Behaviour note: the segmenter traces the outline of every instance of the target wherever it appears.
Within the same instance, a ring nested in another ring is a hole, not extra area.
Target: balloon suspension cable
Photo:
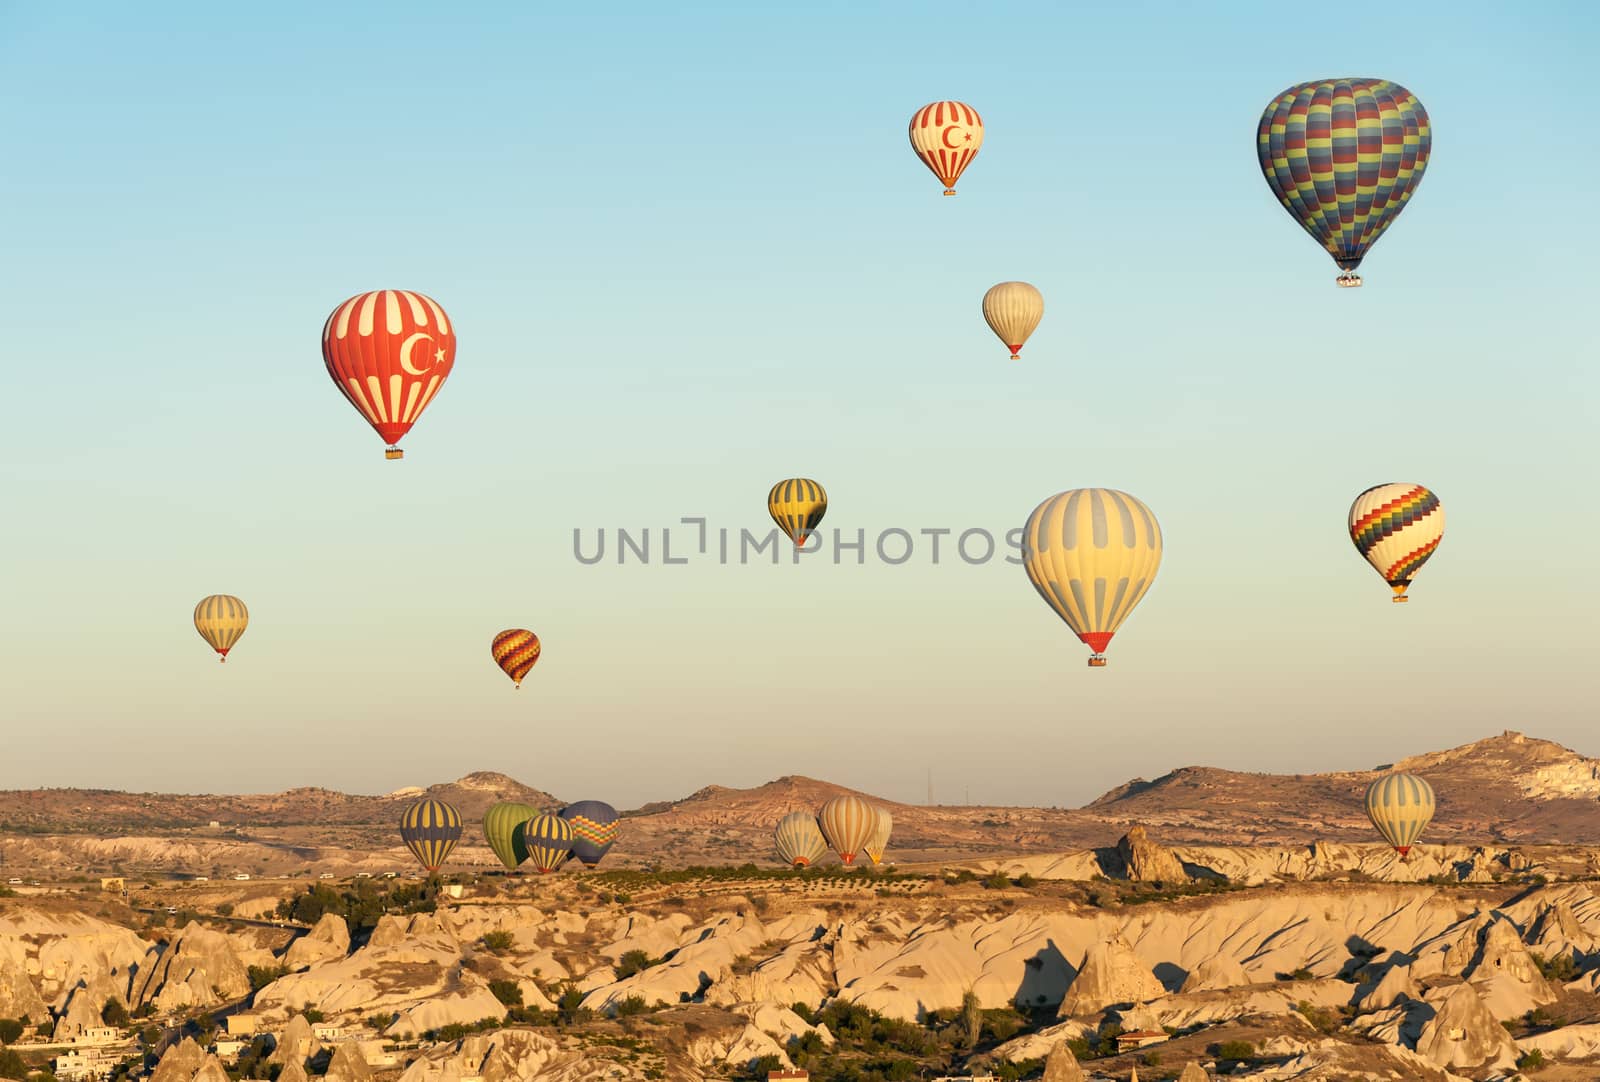
[[[1354,288],[1361,287],[1363,283],[1363,279],[1352,271],[1347,271],[1338,276],[1335,283],[1341,288]]]
[[[398,460],[403,458],[404,452],[401,448],[394,446],[388,446],[385,451],[385,458],[388,460]]]
[[[1090,655],[1087,663],[1089,667],[1106,667],[1108,659],[1103,653],[1094,653]]]

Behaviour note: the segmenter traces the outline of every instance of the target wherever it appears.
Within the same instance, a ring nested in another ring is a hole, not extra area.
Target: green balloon
[[[497,803],[489,808],[485,815],[483,827],[487,841],[495,854],[508,870],[514,870],[530,856],[523,833],[523,824],[540,814],[539,809],[519,803]]]

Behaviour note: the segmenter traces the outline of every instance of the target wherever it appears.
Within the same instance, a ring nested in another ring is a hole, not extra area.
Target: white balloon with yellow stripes
[[[1430,822],[1436,809],[1435,793],[1429,783],[1419,776],[1397,771],[1382,777],[1370,784],[1365,795],[1365,807],[1369,818],[1378,831],[1404,860]]]

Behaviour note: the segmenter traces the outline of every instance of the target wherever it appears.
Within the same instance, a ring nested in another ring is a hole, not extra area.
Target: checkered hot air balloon
[[[1430,822],[1435,812],[1436,802],[1434,791],[1426,780],[1415,775],[1397,772],[1377,779],[1367,789],[1364,802],[1367,814],[1376,829],[1404,860]]]
[[[355,295],[338,306],[325,322],[321,348],[328,373],[340,391],[387,443],[386,458],[393,459],[404,457],[397,445],[432,401],[452,369],[457,343],[450,321],[438,303],[421,293],[399,290],[381,290]]]
[[[1283,91],[1268,104],[1258,124],[1257,146],[1260,165],[1268,185],[1291,216],[1330,254],[1342,271],[1337,280],[1340,286],[1360,286],[1361,278],[1354,272],[1377,239],[1390,228],[1419,185],[1431,154],[1431,127],[1427,113],[1416,96],[1397,83],[1375,78],[1347,78],[1306,82]]]
[[[1445,514],[1438,497],[1425,486],[1407,483],[1391,483],[1373,487],[1360,494],[1350,508],[1347,524],[1350,536],[1357,550],[1390,586],[1396,603],[1408,601],[1407,591],[1412,579],[1438,548],[1445,528]]]
[[[525,629],[508,629],[496,634],[491,643],[491,655],[494,661],[513,682],[518,690],[522,681],[540,658],[542,647],[537,634]]]
[[[1105,667],[1105,650],[1119,628],[1150,587],[1160,566],[1163,544],[1160,527],[1149,508],[1130,494],[1110,489],[1089,488],[1064,491],[1041,503],[1029,517],[1023,531],[1024,566],[1035,590],[1091,651],[1089,667]]]
[[[455,807],[443,801],[427,798],[411,804],[403,814],[400,824],[400,833],[403,841],[422,867],[429,873],[438,872],[462,835],[463,827],[461,816]]]
[[[938,101],[927,105],[917,111],[911,119],[908,132],[911,144],[918,157],[945,187],[944,196],[953,196],[955,183],[976,155],[983,142],[984,126],[976,110],[964,103],[953,101]]]
[[[225,662],[228,653],[237,642],[248,626],[248,611],[245,605],[239,598],[229,595],[212,595],[200,600],[194,611],[194,626],[203,639],[220,655],[219,661]]]
[[[615,807],[601,801],[583,800],[563,808],[558,815],[570,824],[572,833],[571,854],[587,867],[595,867],[616,842],[620,831],[620,819]]]
[[[791,478],[775,484],[769,492],[768,507],[769,513],[778,526],[797,546],[803,548],[806,539],[820,523],[828,507],[827,494],[819,482],[803,478]]]

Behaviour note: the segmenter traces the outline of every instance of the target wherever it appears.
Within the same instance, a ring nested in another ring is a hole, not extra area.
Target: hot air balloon
[[[1160,565],[1163,538],[1155,517],[1139,499],[1113,489],[1088,488],[1065,491],[1046,500],[1033,511],[1024,527],[1023,552],[1026,571],[1037,592],[1092,651],[1088,665],[1101,668],[1107,663],[1104,653],[1111,639],[1151,585]]]
[[[338,306],[326,321],[321,341],[327,371],[341,392],[387,443],[386,458],[400,459],[404,453],[396,446],[430,404],[452,369],[457,343],[448,316],[434,300],[418,292],[382,290],[355,295]]]
[[[1431,820],[1436,806],[1435,795],[1429,783],[1422,778],[1408,773],[1391,773],[1372,782],[1365,793],[1365,808],[1370,819],[1376,829],[1404,860]]]
[[[1043,297],[1037,288],[1026,282],[1012,281],[999,283],[988,290],[982,301],[983,315],[990,328],[1011,351],[1011,360],[1019,359],[1020,350],[1037,327],[1042,317],[1044,309]]]
[[[1395,603],[1408,602],[1406,591],[1413,577],[1435,552],[1441,540],[1445,525],[1445,514],[1437,496],[1421,484],[1391,483],[1373,487],[1360,494],[1352,504],[1348,517],[1348,529],[1355,547],[1390,585]]]
[[[548,874],[557,870],[572,854],[573,831],[570,823],[557,815],[543,813],[532,817],[524,826],[524,838],[530,861],[542,874]]]
[[[881,864],[889,841],[892,829],[892,817],[887,810],[879,806],[874,806],[875,823],[871,836],[864,847],[874,866]]]
[[[771,517],[797,547],[803,547],[806,538],[819,524],[827,509],[827,494],[818,482],[802,478],[792,478],[776,483],[769,492],[768,507]]]
[[[520,684],[540,657],[541,644],[536,634],[524,629],[509,629],[496,634],[491,643],[491,654],[494,661],[514,683],[516,688],[520,690]]]
[[[220,656],[220,661],[225,663],[227,654],[246,630],[248,623],[248,612],[246,606],[239,598],[229,595],[212,595],[200,600],[194,611],[194,625],[199,634]]]
[[[938,101],[925,106],[915,113],[909,125],[909,139],[916,154],[945,187],[944,196],[954,196],[954,184],[976,155],[983,142],[984,130],[981,118],[971,106],[955,101]]]
[[[778,821],[774,832],[775,844],[780,858],[784,863],[793,867],[806,867],[814,864],[825,855],[829,846],[818,827],[816,817],[810,813],[799,811],[787,814]]]
[[[1330,254],[1341,269],[1337,284],[1343,287],[1361,286],[1362,279],[1354,273],[1369,249],[1393,223],[1419,186],[1431,153],[1431,130],[1428,115],[1414,94],[1395,83],[1383,79],[1351,78],[1305,82],[1282,92],[1265,108],[1258,126],[1258,157],[1266,181],[1291,216]]]
[[[523,834],[523,827],[530,819],[539,814],[539,810],[526,804],[503,802],[492,805],[484,815],[483,828],[486,839],[496,856],[508,870],[514,870],[529,857]]]
[[[461,836],[463,829],[461,816],[455,807],[438,799],[427,798],[410,805],[401,818],[400,834],[407,847],[425,870],[430,873],[438,872]]]
[[[828,799],[818,811],[817,823],[829,846],[837,852],[845,865],[852,865],[858,853],[863,852],[876,827],[877,820],[872,806],[859,797],[844,795]]]
[[[571,853],[588,868],[596,866],[616,841],[620,828],[619,815],[611,805],[600,801],[586,800],[577,802],[562,809],[559,815],[571,825]]]

